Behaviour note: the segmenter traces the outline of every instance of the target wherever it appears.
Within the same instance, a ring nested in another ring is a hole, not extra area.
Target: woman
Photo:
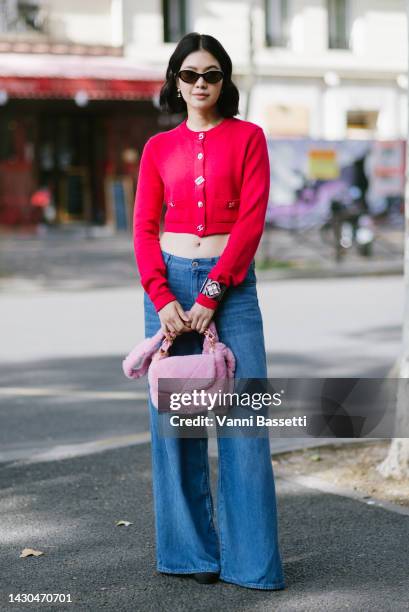
[[[161,109],[170,112],[187,111],[187,118],[175,128],[152,136],[145,145],[141,161],[134,211],[134,248],[144,293],[145,337],[153,336],[159,328],[175,337],[170,354],[192,354],[202,352],[203,333],[214,318],[220,341],[230,347],[236,358],[235,378],[267,378],[267,372],[262,320],[257,297],[254,256],[262,234],[268,198],[270,173],[267,148],[263,130],[253,123],[237,119],[239,92],[231,80],[232,62],[222,46],[213,36],[190,33],[181,39],[170,59],[160,97]],[[218,437],[219,467],[218,473],[217,532],[213,516],[213,502],[209,482],[207,438],[161,438],[158,429],[158,415],[149,398],[151,425],[153,481],[158,572],[189,575],[202,584],[219,580],[251,588],[281,590],[285,587],[278,542],[275,490],[268,437]],[[159,225],[163,202],[166,202],[165,229],[159,240]]]

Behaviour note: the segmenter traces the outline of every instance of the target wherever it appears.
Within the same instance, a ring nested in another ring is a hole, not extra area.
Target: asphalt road
[[[51,456],[63,456],[61,445],[68,446],[69,455],[74,452],[73,447],[113,438],[112,447],[127,442],[130,435],[139,436],[149,431],[146,403],[146,380],[130,381],[124,377],[121,367],[122,358],[143,336],[142,293],[140,289],[112,289],[107,290],[12,292],[2,295],[0,326],[0,402],[0,460],[11,460],[49,451]],[[263,315],[270,377],[374,377],[387,375],[399,352],[403,311],[403,279],[399,276],[368,278],[282,281],[258,284],[259,300]]]
[[[408,580],[407,554],[409,518],[359,501],[306,488],[277,479],[279,535],[287,587],[281,591],[263,591],[244,588],[221,582],[203,587],[190,579],[157,574],[155,564],[149,445],[145,444],[75,458],[23,466],[0,465],[0,537],[2,544],[0,551],[0,609],[5,612],[44,609],[86,611],[106,610],[119,612],[175,610],[179,612],[237,610],[244,612],[322,612],[347,610],[363,612],[397,612],[408,610],[407,586]],[[63,593],[71,595],[72,603],[55,605],[9,604],[9,594],[26,593]],[[38,557],[19,558],[24,547],[31,547],[45,554]],[[212,459],[212,484],[214,488],[216,473],[216,461]],[[120,519],[134,523],[127,527],[114,525]]]

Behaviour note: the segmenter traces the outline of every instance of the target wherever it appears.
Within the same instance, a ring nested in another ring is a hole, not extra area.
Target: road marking
[[[150,442],[150,431],[146,431],[133,434],[120,435],[98,440],[72,444],[62,444],[51,447],[47,449],[29,449],[0,452],[0,462],[14,461],[6,467],[13,467],[35,463],[55,461],[65,459],[88,455],[108,450],[127,446],[145,444]]]
[[[23,397],[60,396],[68,396],[83,399],[132,400],[148,400],[148,395],[146,391],[107,391],[85,390],[78,389],[71,387],[62,387],[64,386],[54,387],[0,387],[0,396]]]

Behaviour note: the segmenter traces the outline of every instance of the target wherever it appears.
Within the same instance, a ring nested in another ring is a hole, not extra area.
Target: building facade
[[[129,227],[141,150],[147,138],[160,129],[157,110],[152,102],[162,83],[162,72],[125,56],[122,40],[118,35],[116,3],[105,0],[81,2],[75,0],[38,2],[31,0],[0,0],[0,226],[34,225],[45,218],[64,224],[83,223]]]
[[[255,0],[204,2],[193,0],[139,1],[123,0],[123,42],[126,54],[152,66],[164,68],[176,42],[188,31],[212,34],[220,40],[232,58],[235,78],[241,92],[241,113],[264,127],[265,131],[272,136],[297,136],[334,139],[350,138],[407,138],[407,20],[405,0]]]
[[[129,224],[140,151],[149,135],[177,124],[181,117],[161,117],[158,108],[158,96],[169,58],[181,36],[190,31],[211,34],[220,40],[233,60],[233,78],[240,91],[240,117],[260,124],[269,138],[358,139],[394,140],[407,138],[407,20],[405,0],[238,0],[234,1],[162,0],[43,0],[0,0],[0,224],[30,223],[39,213],[40,197],[32,198],[39,191],[48,194],[56,209],[56,222],[65,223],[77,222]]]

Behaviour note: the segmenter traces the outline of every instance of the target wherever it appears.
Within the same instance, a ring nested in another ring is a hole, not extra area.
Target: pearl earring
[[[177,89],[177,96],[178,98],[182,97],[181,92],[181,90],[179,89]]]

